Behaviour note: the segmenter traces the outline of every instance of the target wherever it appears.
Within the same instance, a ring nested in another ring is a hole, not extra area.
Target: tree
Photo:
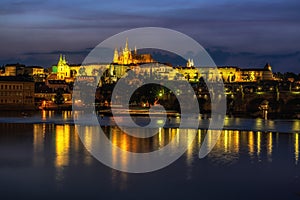
[[[85,70],[87,70],[83,67],[82,66],[79,70],[79,74],[82,76],[86,76],[87,74]]]
[[[54,98],[54,102],[57,106],[58,104],[58,107],[63,104],[64,104],[63,90],[62,89],[58,89]]]

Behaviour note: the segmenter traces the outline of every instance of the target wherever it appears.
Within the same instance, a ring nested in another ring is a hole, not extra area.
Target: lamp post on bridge
[[[262,115],[263,119],[265,119],[266,121],[267,117],[269,108],[269,102],[266,100],[265,100],[259,105],[259,109],[262,111]]]

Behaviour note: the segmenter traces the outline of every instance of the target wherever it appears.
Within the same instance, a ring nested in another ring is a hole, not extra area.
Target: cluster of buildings
[[[193,60],[189,58],[186,66],[177,66],[175,67],[155,61],[150,54],[139,54],[136,48],[132,51],[129,47],[127,39],[124,47],[119,50],[116,48],[114,52],[113,62],[105,64],[97,64],[73,65],[68,63],[65,56],[60,55],[57,65],[53,65],[49,70],[39,66],[26,66],[18,64],[6,65],[0,69],[0,108],[9,108],[9,107],[26,109],[27,108],[39,106],[43,104],[45,107],[45,101],[50,107],[55,102],[58,92],[63,96],[64,103],[71,105],[73,84],[76,79],[96,81],[100,88],[104,84],[112,84],[125,75],[127,71],[131,70],[144,77],[151,77],[155,79],[174,80],[185,79],[192,83],[197,83],[202,77],[206,80],[222,80],[226,83],[255,82],[269,80],[276,80],[273,74],[271,66],[268,64],[262,68],[242,69],[238,67],[227,66],[215,68],[209,67],[197,68],[194,64]],[[131,84],[135,84],[134,79]]]

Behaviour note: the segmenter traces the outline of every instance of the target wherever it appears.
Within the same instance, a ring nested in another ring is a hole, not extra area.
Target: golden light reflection
[[[49,118],[52,118],[54,111],[48,111]]]
[[[259,130],[257,133],[257,155],[259,156],[261,152],[261,133]]]
[[[63,119],[66,120],[68,118],[68,114],[67,111],[65,111],[61,114],[63,115]]]
[[[267,142],[267,150],[268,160],[271,161],[272,161],[272,157],[273,143],[272,132],[270,132],[268,133]]]
[[[297,133],[296,132],[294,138],[294,142],[295,156],[295,164],[297,165],[298,164],[299,156],[299,134]]]
[[[69,164],[69,158],[70,140],[70,126],[68,125],[57,125],[56,128],[56,142],[55,140],[56,148],[56,156],[55,165],[56,167],[60,167],[65,166]]]
[[[239,152],[239,133],[240,135],[239,131],[234,131],[234,152],[237,153]]]
[[[84,126],[84,134],[81,139],[82,139],[84,144],[85,144],[85,148],[89,151],[93,150],[92,149],[92,127],[90,127],[86,126],[85,128]],[[86,154],[84,157],[84,162],[86,165],[90,165],[92,162],[92,158],[91,156],[87,151]],[[78,140],[78,136],[76,135],[77,136],[77,140]]]
[[[159,147],[163,147],[164,143],[164,140],[162,134],[162,128],[159,128],[159,134],[158,132],[159,142]]]
[[[117,129],[113,128],[109,130],[111,131],[110,134],[110,139],[113,145],[117,146],[118,140],[118,138],[117,138],[119,134],[118,135]],[[118,156],[116,151],[113,147],[112,150],[112,164],[113,166],[118,165]]]
[[[177,141],[177,137],[179,137],[179,134],[177,134],[177,129],[172,128],[171,131],[171,137],[169,137]],[[178,143],[176,141],[176,145],[173,145],[171,146],[173,150],[176,150],[177,146]],[[179,141],[179,138],[178,139]]]
[[[130,139],[130,137],[124,133],[121,132],[120,129],[114,128],[110,128],[110,137],[109,135],[110,140],[114,146],[117,146],[125,151],[132,147],[136,150],[137,150],[136,144],[135,143],[133,139]],[[119,171],[113,170],[112,171],[112,183],[115,185],[119,186],[119,189],[122,190],[126,189],[127,183],[127,173],[117,172]],[[112,166],[117,166],[121,164],[123,169],[128,165],[128,159],[127,154],[125,154],[121,157],[118,153],[116,148],[112,148],[111,150]],[[131,147],[128,146],[130,145]]]
[[[55,139],[55,145],[56,155],[55,159],[56,175],[56,180],[58,181],[59,185],[60,183],[64,178],[63,174],[64,175],[63,171],[64,167],[68,165],[69,163],[70,140],[70,126],[68,125],[56,125],[55,128],[55,134],[56,132]]]
[[[82,138],[84,142],[86,148],[90,151],[92,150],[92,137],[91,133],[92,135],[91,127],[86,126],[85,129],[84,134]]]
[[[192,142],[194,138],[194,134],[195,134],[193,129],[188,129],[187,132],[187,142],[186,140],[188,147],[186,153],[186,157],[187,165],[190,166],[191,166],[191,165],[193,161],[193,147],[194,147],[193,143],[190,142]]]
[[[44,152],[44,148],[45,130],[46,129],[45,126],[47,125],[43,124],[34,124],[33,127],[33,141],[34,157],[34,161],[33,159],[34,165],[43,165],[45,160],[42,154],[43,150]]]
[[[207,141],[207,145],[209,149],[212,145],[212,139],[211,132],[209,129],[206,133]]]
[[[198,143],[200,146],[201,143],[201,141],[202,137],[201,139],[202,130],[200,128],[198,131]]]
[[[46,120],[47,118],[47,111],[46,110],[42,110],[42,120]]]
[[[224,150],[227,154],[228,150],[228,141],[229,135],[228,130],[225,130],[224,133]]]
[[[130,140],[129,142],[130,138],[127,135],[123,133],[124,134],[119,135],[121,136],[121,143],[120,148],[123,150],[128,151]],[[129,154],[124,154],[121,158],[119,155],[120,162],[121,160],[121,164],[123,167],[124,168],[128,169],[125,167],[129,164],[127,163],[128,161],[127,155]]]
[[[248,141],[249,155],[252,157],[254,153],[254,135],[253,131],[249,131],[248,136]]]
[[[176,141],[178,145],[179,143],[179,128],[176,128]]]
[[[72,145],[74,149],[75,152],[79,152],[80,144],[80,139],[77,133],[76,135],[75,132],[74,126],[71,132],[75,134],[73,134],[72,135],[73,140],[72,144],[74,145]],[[79,154],[74,154],[78,156],[73,156],[72,158],[77,165],[80,161],[78,155]],[[91,159],[91,157],[89,154],[84,157],[90,157]]]

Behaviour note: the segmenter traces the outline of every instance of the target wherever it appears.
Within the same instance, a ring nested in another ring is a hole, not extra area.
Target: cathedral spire
[[[125,51],[128,51],[129,50],[128,45],[128,38],[126,38]]]
[[[119,55],[118,50],[116,47],[114,51],[114,56],[113,61],[114,63],[118,63],[119,59]]]

